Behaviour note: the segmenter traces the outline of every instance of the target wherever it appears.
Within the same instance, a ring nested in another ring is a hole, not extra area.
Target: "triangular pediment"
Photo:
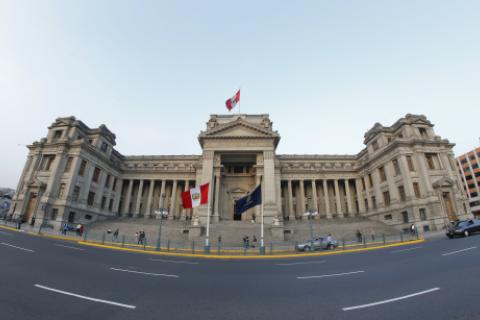
[[[220,125],[205,132],[202,132],[200,136],[206,138],[213,138],[217,137],[221,138],[232,137],[247,137],[270,138],[274,138],[279,137],[277,133],[271,130],[239,119],[230,123]]]
[[[448,177],[443,177],[432,184],[435,189],[440,188],[449,188],[453,186],[454,185],[454,181]]]

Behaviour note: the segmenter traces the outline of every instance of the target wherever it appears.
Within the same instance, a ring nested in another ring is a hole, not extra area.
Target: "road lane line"
[[[171,260],[157,259],[150,258],[149,260],[151,261],[155,261],[168,263],[185,264],[197,265],[199,264],[198,262],[182,261]]]
[[[440,290],[441,289],[437,287],[435,288],[434,288],[419,292],[399,297],[380,301],[367,304],[354,306],[350,307],[342,308],[343,311],[348,311],[365,308],[371,307],[379,305],[393,302],[406,299],[425,294],[433,292]]]
[[[409,251],[416,250],[424,247],[422,246],[418,246],[420,247],[415,247],[406,249],[391,251],[391,253],[397,253]]]
[[[117,271],[133,273],[140,274],[156,276],[170,277],[173,278],[179,278],[179,276],[178,275],[162,274],[153,273],[141,272],[137,271],[129,270],[114,268],[110,268],[110,270]]]
[[[115,302],[107,300],[99,299],[81,295],[56,289],[41,285],[37,284],[33,285],[38,288],[70,296],[76,297],[78,298],[101,303],[117,306],[130,309],[136,309],[136,306]]]
[[[2,231],[0,231],[0,234],[10,236],[12,236],[12,234]]]
[[[470,247],[468,248],[455,251],[442,254],[442,256],[446,256],[454,254],[459,253],[466,251],[472,250],[478,248],[476,247]]]
[[[297,277],[297,279],[302,280],[307,279],[324,278],[329,277],[333,277],[347,275],[355,274],[359,273],[363,273],[366,271],[355,271],[351,272],[342,273],[334,274],[330,274],[315,276],[309,276]]]
[[[55,244],[53,245],[66,248],[82,251],[86,250],[85,249],[76,247],[70,246],[59,244]]]
[[[285,263],[278,263],[275,265],[280,266],[289,266],[302,265],[315,264],[319,264],[327,262],[324,260],[320,260],[322,261],[313,261],[303,262]]]
[[[26,251],[31,252],[36,252],[33,250],[24,248],[13,245],[6,243],[3,242],[1,243],[0,244],[11,247]]]

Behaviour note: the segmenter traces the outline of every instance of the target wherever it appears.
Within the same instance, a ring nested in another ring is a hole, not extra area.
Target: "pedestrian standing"
[[[372,242],[374,242],[376,237],[375,236],[375,232],[372,228],[371,232],[371,236]]]
[[[136,232],[135,233],[135,241],[138,243],[136,244],[140,244],[140,235],[138,231]]]
[[[357,238],[357,242],[360,243],[362,242],[362,234],[360,230],[357,230],[356,233]]]
[[[113,241],[117,242],[118,241],[119,229],[117,228],[114,233],[113,236]]]

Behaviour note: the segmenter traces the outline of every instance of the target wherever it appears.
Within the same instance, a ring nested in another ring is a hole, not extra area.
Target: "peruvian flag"
[[[201,205],[206,204],[208,203],[208,199],[209,183],[205,183],[207,184],[204,184],[199,187],[192,188],[187,191],[183,192],[182,193],[182,197],[183,209],[187,209],[200,206]]]
[[[226,101],[226,106],[229,111],[230,111],[239,103],[240,99],[240,90],[238,90],[235,95],[231,98],[227,100]]]

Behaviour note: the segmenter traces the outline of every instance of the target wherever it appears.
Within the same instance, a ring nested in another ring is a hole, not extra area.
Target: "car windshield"
[[[455,223],[455,227],[463,227],[468,225],[468,221],[460,221]]]

